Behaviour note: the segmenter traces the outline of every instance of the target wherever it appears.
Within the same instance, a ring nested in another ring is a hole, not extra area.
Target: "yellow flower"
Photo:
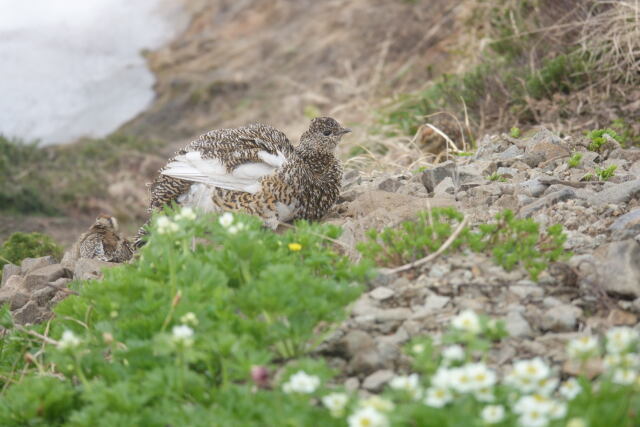
[[[288,247],[291,251],[299,251],[302,249],[302,245],[298,243],[290,243],[289,242]]]

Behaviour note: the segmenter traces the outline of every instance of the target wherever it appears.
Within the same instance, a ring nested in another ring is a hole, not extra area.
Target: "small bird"
[[[118,229],[118,224],[116,218],[106,215],[100,215],[88,231],[81,236],[77,244],[77,258],[84,258],[97,259],[101,261],[122,263],[131,259],[133,252],[130,244],[128,240],[124,239],[117,233]]]
[[[275,229],[279,223],[299,219],[317,220],[321,218],[336,201],[339,195],[342,175],[342,169],[334,151],[342,136],[351,131],[341,126],[334,118],[320,117],[312,120],[309,129],[303,133],[297,146],[293,146],[284,133],[268,125],[256,124],[238,128],[214,130],[204,134],[181,150],[167,163],[151,186],[151,210],[159,209],[172,202],[206,212],[241,211],[261,217],[268,228]],[[141,228],[135,246],[141,246],[140,239],[145,232]]]

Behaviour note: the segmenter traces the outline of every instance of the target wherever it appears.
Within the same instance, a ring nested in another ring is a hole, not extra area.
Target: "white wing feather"
[[[258,156],[263,162],[247,163],[239,166],[229,173],[220,160],[214,158],[204,159],[199,151],[193,151],[176,157],[161,173],[164,175],[189,181],[201,183],[221,188],[252,193],[258,192],[261,188],[259,179],[272,173],[286,161],[284,155],[278,151],[276,156],[265,151],[258,152]]]

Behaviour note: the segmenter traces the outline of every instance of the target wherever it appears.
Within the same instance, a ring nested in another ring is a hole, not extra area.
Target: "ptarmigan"
[[[133,251],[129,242],[117,233],[118,225],[116,218],[106,215],[100,215],[87,232],[82,235],[77,243],[76,254],[78,258],[84,258],[97,259],[101,261],[122,263],[128,261],[132,256]]]
[[[151,210],[158,209],[173,202],[205,212],[242,211],[261,217],[266,225],[274,230],[279,223],[299,219],[320,219],[338,198],[341,184],[342,170],[339,160],[335,156],[335,149],[342,136],[351,131],[329,116],[312,119],[309,129],[303,133],[297,146],[292,145],[285,134],[268,125],[256,124],[238,128],[214,130],[204,134],[181,150],[167,163],[151,186]],[[141,230],[136,246],[140,245]]]

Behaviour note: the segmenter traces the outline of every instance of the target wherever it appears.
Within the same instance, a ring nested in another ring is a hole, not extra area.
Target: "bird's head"
[[[307,145],[311,144],[314,146],[309,148],[332,152],[340,141],[343,136],[351,131],[350,129],[342,127],[336,120],[330,117],[317,117],[312,120],[309,129],[301,136],[301,143]]]
[[[115,217],[110,216],[105,214],[100,214],[96,219],[96,221],[94,225],[105,229],[109,229],[115,231],[119,230],[118,229],[118,223]]]

